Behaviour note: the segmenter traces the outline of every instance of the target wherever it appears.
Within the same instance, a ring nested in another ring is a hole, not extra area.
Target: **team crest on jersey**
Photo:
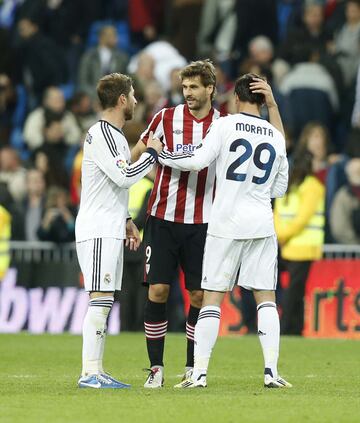
[[[145,266],[146,274],[148,274],[150,269],[150,264],[146,264]]]
[[[123,169],[127,166],[127,162],[125,160],[119,159],[116,162],[116,166],[121,169]]]
[[[89,133],[88,132],[85,139],[85,143],[86,142],[89,144],[93,143],[92,142],[92,135]]]
[[[106,273],[104,277],[104,283],[109,284],[111,283],[111,275],[108,273]]]
[[[175,129],[174,131],[173,129],[173,133],[176,135],[179,135],[183,133],[183,130],[179,129]]]

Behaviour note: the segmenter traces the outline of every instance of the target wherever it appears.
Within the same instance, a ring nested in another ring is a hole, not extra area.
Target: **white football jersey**
[[[121,130],[113,126],[106,121],[100,120],[89,129],[84,144],[81,180],[81,195],[79,212],[76,219],[75,229],[77,242],[83,241],[95,238],[114,238],[125,239],[126,221],[128,214],[128,188],[147,174],[151,169],[157,158],[157,153],[152,149],[147,149],[135,163],[130,166],[130,150],[126,139]]]
[[[216,191],[208,228],[208,233],[214,236],[233,239],[250,239],[267,237],[275,234],[271,202],[271,198],[280,197],[284,195],[287,189],[288,177],[288,166],[284,136],[267,121],[257,116],[244,113],[239,113],[217,119],[212,124],[204,140],[192,155],[176,155],[165,150],[159,156],[160,163],[183,170],[200,170],[216,160]]]

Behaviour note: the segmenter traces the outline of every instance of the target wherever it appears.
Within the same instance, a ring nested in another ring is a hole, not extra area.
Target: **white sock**
[[[277,378],[278,374],[277,369],[277,365],[279,353],[280,333],[279,317],[275,302],[264,302],[257,305],[258,317],[258,333],[263,353],[265,371],[266,373],[270,369],[273,377]]]
[[[89,301],[89,306],[83,324],[83,340],[82,363],[82,376],[94,374],[104,373],[103,366],[103,358],[106,334],[106,324],[108,316],[114,301],[113,296],[103,297],[95,298]]]
[[[200,311],[197,323],[195,327],[194,361],[193,379],[195,380],[202,374],[206,374],[212,350],[216,342],[219,330],[220,322],[220,307],[216,306],[205,306]]]

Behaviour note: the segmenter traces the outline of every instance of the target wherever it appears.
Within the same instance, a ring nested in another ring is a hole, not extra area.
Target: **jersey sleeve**
[[[152,130],[154,137],[156,137],[160,139],[163,137],[163,116],[164,108],[157,113],[155,115],[145,131],[141,134],[140,138],[145,145],[146,145],[148,140],[149,134]]]
[[[169,151],[165,148],[159,156],[159,160],[160,164],[181,170],[195,171],[199,171],[208,166],[214,161],[219,154],[221,142],[221,137],[219,129],[219,119],[212,123],[208,130],[206,135],[202,142],[197,147],[192,154],[177,154]]]
[[[288,183],[288,173],[289,167],[287,158],[285,150],[284,152],[280,157],[279,169],[272,184],[270,194],[272,198],[276,198],[283,197],[287,191]]]
[[[128,188],[146,175],[150,171],[157,160],[158,156],[156,151],[149,147],[140,157],[137,161],[130,165],[127,162],[125,157],[121,152],[119,153],[114,144],[110,145],[107,139],[99,139],[100,142],[93,142],[91,146],[92,148],[92,158],[97,165],[114,183],[123,188]]]

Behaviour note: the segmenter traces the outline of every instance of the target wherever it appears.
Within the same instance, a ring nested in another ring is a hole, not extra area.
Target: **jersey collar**
[[[123,131],[122,130],[122,129],[116,127],[107,121],[103,119],[100,119],[99,122],[103,122],[107,124],[113,128],[115,130],[119,132],[124,136],[125,136]]]
[[[255,118],[257,118],[263,120],[267,120],[265,119],[260,116],[255,115],[244,112],[240,112],[240,114]]]
[[[214,112],[214,108],[212,106],[209,112],[205,117],[201,119],[197,119],[196,117],[192,115],[187,105],[188,104],[184,104],[184,115],[191,118],[193,120],[198,123],[201,123],[207,120],[213,116]]]

